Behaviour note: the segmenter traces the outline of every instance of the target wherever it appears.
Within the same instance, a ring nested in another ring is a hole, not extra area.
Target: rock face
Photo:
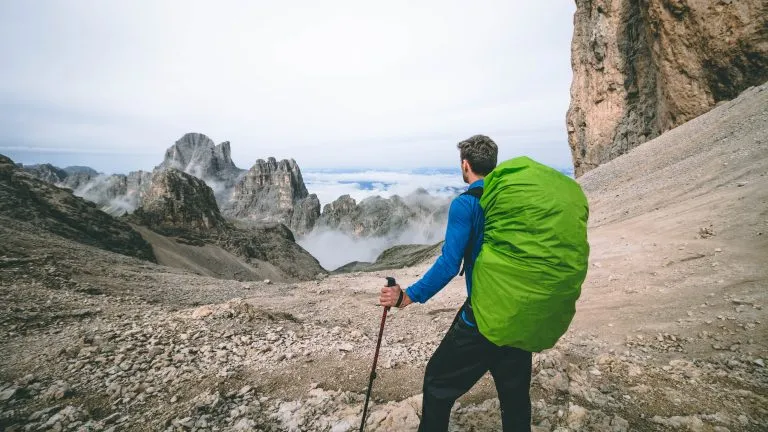
[[[166,233],[172,233],[181,230],[185,231],[202,232],[223,228],[226,223],[218,208],[213,192],[203,180],[173,168],[154,172],[151,183],[142,201],[142,206],[135,211],[134,216],[146,225],[159,232]]]
[[[141,203],[143,197],[146,193],[152,177],[152,173],[147,171],[130,172],[127,176],[122,174],[89,176],[74,175],[69,177],[58,186],[72,188],[75,194],[97,204],[101,210],[114,216],[119,216],[134,211]]]
[[[288,226],[296,235],[304,235],[312,230],[320,216],[320,202],[316,195],[308,193],[299,168],[294,160],[259,159],[249,171],[242,170],[235,165],[231,157],[230,143],[226,141],[217,145],[207,136],[199,133],[187,133],[166,151],[164,159],[152,172],[136,171],[127,175],[117,174],[107,176],[87,167],[70,167],[61,169],[49,164],[24,166],[18,165],[21,169],[46,182],[73,190],[75,194],[95,203],[104,211],[114,216],[124,215],[143,205],[154,174],[173,169],[204,181],[212,189],[218,207],[225,216],[257,223],[268,222],[278,222]]]
[[[264,222],[244,228],[237,228],[217,237],[216,242],[224,248],[240,256],[250,259],[268,262],[280,270],[288,279],[309,280],[327,272],[312,255],[296,243],[293,233],[285,225],[275,222]]]
[[[647,141],[711,109],[718,102],[732,99],[747,87],[761,84],[768,79],[768,3],[761,0],[719,1],[673,0],[577,0],[572,47],[573,82],[571,88],[571,103],[567,116],[568,136],[577,177]]]
[[[404,198],[396,195],[389,198],[384,198],[377,196],[367,198],[358,203],[348,195],[342,196],[335,201],[324,206],[319,226],[341,231],[355,237],[382,237],[404,232],[409,225],[422,223],[440,226],[446,222],[447,210],[450,200],[428,196],[427,191],[420,190]]]
[[[63,182],[69,174],[65,170],[49,164],[26,165],[18,164],[17,167],[26,172],[43,181],[53,184],[57,184]]]
[[[316,195],[308,193],[299,168],[294,160],[282,160],[278,163],[274,157],[266,160],[259,159],[235,186],[230,201],[224,208],[224,214],[232,218],[254,221],[274,221],[282,223],[288,226],[298,234],[308,233],[313,227],[320,215],[320,204]]]
[[[188,133],[178,139],[174,145],[167,149],[164,160],[158,168],[164,169],[169,168],[175,168],[199,178],[209,178],[222,177],[231,172],[239,173],[241,169],[237,168],[231,158],[230,142],[226,141],[217,145],[206,135],[198,133]]]
[[[187,244],[203,247],[207,244],[216,245],[229,252],[244,259],[249,264],[258,268],[260,264],[268,263],[278,269],[283,279],[290,280],[302,280],[311,279],[326,272],[315,258],[297,244],[291,231],[285,226],[279,223],[272,222],[252,224],[244,228],[235,226],[224,219],[216,202],[213,191],[203,180],[174,168],[155,171],[149,187],[140,207],[130,216],[130,220],[163,235],[180,237]]]
[[[206,135],[198,133],[187,133],[178,140],[174,145],[167,149],[163,162],[155,170],[162,170],[170,168],[174,168],[206,181],[212,187],[220,205],[227,201],[234,185],[244,171],[238,168],[232,160],[230,144],[227,140],[217,145]]]
[[[0,155],[0,217],[13,219],[30,224],[36,228],[85,244],[94,246],[110,251],[151,261],[155,260],[151,247],[129,225],[98,210],[94,205],[75,195],[69,190],[57,187],[21,170],[7,157]]]

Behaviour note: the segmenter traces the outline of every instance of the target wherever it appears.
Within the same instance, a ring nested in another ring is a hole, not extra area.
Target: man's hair
[[[460,156],[461,160],[467,160],[473,172],[478,175],[482,176],[486,176],[496,167],[498,154],[498,148],[494,141],[484,135],[475,135],[458,143],[457,147],[460,151]]]

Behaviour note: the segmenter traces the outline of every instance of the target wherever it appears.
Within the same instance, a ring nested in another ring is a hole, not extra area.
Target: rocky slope
[[[375,301],[386,276],[395,276],[404,287],[420,278],[429,264],[383,272],[337,275],[299,283],[243,282],[208,278],[134,259],[43,233],[22,221],[0,224],[0,245],[7,245],[0,262],[0,382],[0,428],[7,430],[179,430],[350,431],[358,428],[381,312]],[[532,385],[534,431],[762,431],[768,429],[768,319],[766,209],[768,195],[768,85],[764,85],[601,166],[580,178],[591,202],[590,240],[592,249],[589,272],[571,329],[555,348],[535,355]],[[419,402],[424,367],[466,296],[462,279],[458,277],[426,304],[389,312],[368,425],[368,431],[415,431],[421,410]],[[450,431],[501,429],[493,380],[485,375],[452,412]]]
[[[732,99],[747,87],[760,84],[768,79],[768,3],[761,0],[721,1],[669,0],[651,0],[644,2],[625,0],[577,0],[572,47],[573,82],[571,88],[571,104],[567,116],[568,139],[571,148],[577,177],[647,141],[709,110],[719,102]]]
[[[0,155],[0,218],[22,221],[42,230],[48,231],[72,240],[111,251],[152,261],[155,259],[150,246],[127,224],[117,220],[95,208],[93,204],[73,195],[67,190],[56,187],[22,171],[7,157]],[[4,242],[0,250],[9,245]]]
[[[355,261],[338,268],[332,272],[336,274],[365,271],[367,272],[406,268],[415,266],[431,260],[440,253],[443,243],[443,241],[434,245],[398,245],[384,250],[373,263]]]
[[[89,167],[76,167],[59,168],[49,164],[30,165],[26,166],[19,164],[20,169],[44,181],[57,186],[73,190],[74,194],[96,204],[103,211],[114,216],[119,216],[132,211],[139,205],[151,179],[152,173],[144,171],[131,172],[127,175],[120,174],[108,175],[100,173]]]
[[[288,226],[298,234],[305,234],[311,230],[320,215],[320,204],[316,195],[308,193],[299,168],[294,160],[282,160],[278,162],[274,157],[266,160],[259,159],[234,187],[230,200],[223,207],[223,212],[226,216],[236,219],[259,221],[277,221]]]

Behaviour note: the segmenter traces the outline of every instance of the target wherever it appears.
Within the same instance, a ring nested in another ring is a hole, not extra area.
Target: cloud
[[[334,270],[353,261],[372,262],[385,250],[396,245],[411,244],[433,244],[443,240],[446,227],[445,219],[436,218],[423,218],[425,219],[411,221],[409,225],[402,231],[386,237],[372,237],[358,238],[339,231],[319,228],[298,239],[298,243],[318,260],[323,267],[329,270]]]
[[[455,165],[455,142],[474,133],[487,133],[512,152],[527,143],[536,156],[552,154],[565,161],[569,159],[564,121],[569,95],[573,3],[556,0],[533,2],[484,1],[470,5],[457,1],[394,1],[383,4],[349,1],[275,3],[263,1],[235,1],[219,4],[191,1],[150,1],[78,3],[51,0],[43,9],[30,2],[1,2],[0,7],[0,38],[14,42],[0,45],[4,66],[0,71],[0,146],[80,150],[85,160],[92,152],[158,154],[187,131],[202,131],[218,141],[231,140],[235,161],[244,168],[267,156],[296,158],[302,167],[373,167],[384,169]],[[533,133],[527,139],[507,138],[529,131]],[[123,166],[121,172],[148,167]]]
[[[439,197],[447,197],[455,195],[456,191],[466,187],[458,170],[441,170],[437,172],[389,171],[366,170],[356,171],[317,171],[307,170],[302,173],[309,192],[317,194],[322,206],[328,204],[342,195],[348,194],[358,202],[365,198],[377,195],[387,198],[393,195],[405,196],[421,188],[426,190],[431,195]]]

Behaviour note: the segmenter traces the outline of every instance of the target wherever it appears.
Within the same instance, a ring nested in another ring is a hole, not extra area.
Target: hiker
[[[532,353],[521,349],[496,345],[488,340],[479,332],[473,317],[471,304],[468,300],[461,308],[439,346],[427,364],[423,386],[423,411],[419,431],[447,431],[451,408],[456,399],[468,391],[487,371],[491,371],[499,396],[504,431],[530,431],[531,409],[529,391],[532,363]],[[441,256],[423,277],[403,292],[399,285],[382,288],[379,302],[384,306],[394,306],[400,301],[399,308],[405,307],[413,302],[424,303],[442,289],[458,274],[465,255],[464,274],[469,299],[472,288],[473,263],[480,250],[483,239],[484,215],[477,196],[466,193],[454,198],[449,210],[446,236]],[[498,146],[487,136],[477,135],[458,143],[463,181],[469,184],[468,192],[484,187],[484,177],[497,166]]]
[[[532,353],[552,348],[567,330],[575,314],[575,306],[588,270],[589,246],[587,238],[588,201],[579,184],[569,176],[524,156],[514,158],[497,165],[497,146],[489,137],[476,135],[459,143],[462,175],[469,188],[452,202],[449,211],[447,233],[441,256],[421,279],[404,291],[397,285],[381,288],[380,303],[384,306],[406,307],[413,302],[424,303],[445,286],[455,275],[464,273],[467,289],[467,299],[427,365],[423,388],[423,413],[419,431],[447,431],[451,407],[456,399],[467,391],[489,370],[493,377],[499,397],[504,431],[529,431],[531,418],[529,393]]]

